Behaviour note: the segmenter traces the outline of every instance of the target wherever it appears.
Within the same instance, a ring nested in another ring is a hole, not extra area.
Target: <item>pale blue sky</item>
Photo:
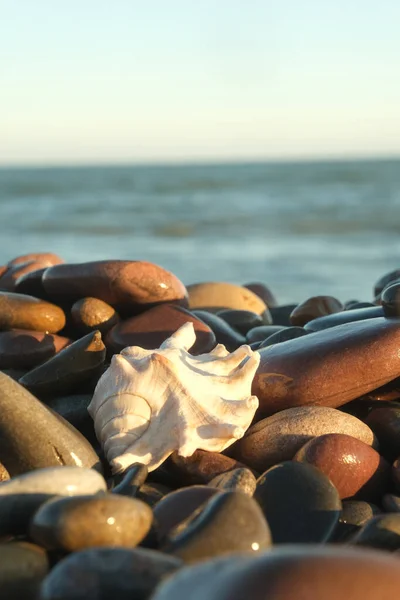
[[[379,155],[400,155],[400,0],[171,0],[0,0],[0,164],[23,164],[220,160]]]

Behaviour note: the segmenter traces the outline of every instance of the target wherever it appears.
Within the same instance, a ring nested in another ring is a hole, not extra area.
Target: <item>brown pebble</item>
[[[43,284],[47,293],[55,298],[63,297],[63,301],[73,302],[86,297],[95,297],[113,306],[120,314],[125,316],[137,314],[159,304],[166,303],[174,303],[187,306],[187,292],[185,287],[177,277],[168,271],[152,263],[141,261],[107,260],[84,263],[57,265],[46,270],[43,276]]]
[[[332,296],[315,296],[308,299],[297,306],[291,313],[290,318],[291,323],[296,326],[303,326],[308,322],[316,318],[339,312],[343,310],[343,306],[341,302]]]
[[[275,296],[269,288],[265,284],[258,282],[253,283],[248,283],[243,286],[248,289],[258,296],[259,298],[263,300],[268,307],[272,307],[279,306]]]
[[[247,288],[229,283],[219,282],[207,282],[205,283],[200,283],[187,286],[189,297],[189,305],[190,309],[197,309],[208,310],[212,312],[217,312],[223,309],[236,309],[250,311],[259,315],[263,314],[267,309],[266,304],[255,294]]]
[[[40,261],[44,263],[48,266],[56,265],[65,262],[59,256],[53,253],[29,253],[31,254],[22,255],[15,258],[11,260],[7,263],[9,267],[10,266],[16,265],[30,261]]]
[[[2,600],[36,600],[39,596],[39,590],[41,583],[47,574],[50,568],[49,559],[44,549],[34,544],[23,541],[17,542],[13,541],[10,543],[0,543],[0,596]]]
[[[10,331],[0,333],[0,368],[31,368],[46,361],[68,345],[72,340],[52,334],[47,334],[41,332],[15,329]]]
[[[216,346],[215,336],[210,327],[197,318],[184,308],[175,305],[165,304],[153,308],[140,315],[120,322],[106,335],[105,342],[107,348],[114,353],[118,353],[127,346],[139,346],[146,349],[152,349],[157,348],[180,327],[187,322],[193,322],[196,335],[196,341],[193,347],[189,350],[191,354],[199,354],[208,352]]]
[[[45,268],[36,269],[32,271],[22,274],[16,279],[14,288],[16,293],[24,294],[29,295],[49,301],[49,296],[45,291],[43,286],[42,279],[44,273],[48,267],[43,267]]]
[[[379,453],[368,445],[352,436],[338,433],[333,433],[316,437],[307,442],[296,454],[293,460],[313,465],[323,472],[332,482],[338,490],[341,499],[351,498],[369,501],[379,500],[387,489],[390,476],[390,465]]]
[[[79,330],[85,334],[98,329],[103,335],[109,331],[119,320],[119,316],[113,307],[103,301],[96,298],[88,297],[87,298],[83,298],[74,303],[71,309],[71,314],[73,321]]]
[[[7,292],[0,292],[0,330],[23,329],[51,333],[57,333],[64,327],[66,322],[65,315],[62,309],[55,305],[27,295]]]
[[[223,454],[215,452],[210,452],[203,450],[196,450],[191,456],[187,457],[179,456],[177,452],[174,452],[169,459],[169,465],[174,474],[179,475],[186,484],[208,484],[214,477],[244,466],[243,464]]]

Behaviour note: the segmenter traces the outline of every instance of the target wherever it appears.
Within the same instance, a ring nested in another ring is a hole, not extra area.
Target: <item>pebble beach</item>
[[[268,281],[245,281],[235,284],[222,280],[186,282],[162,266],[149,261],[112,259],[74,263],[66,261],[50,251],[16,256],[0,268],[0,597],[10,599],[55,600],[175,600],[181,597],[196,600],[315,600],[324,599],[373,600],[396,597],[400,576],[400,269],[384,272],[370,283],[370,295],[352,299],[326,295],[306,296],[296,303],[284,303]],[[197,340],[189,352],[196,356],[209,353],[220,343],[231,353],[246,344],[261,357],[250,390],[259,403],[252,423],[243,436],[220,453],[198,449],[189,457],[174,452],[154,471],[138,461],[117,474],[111,469],[103,439],[97,435],[88,408],[100,377],[107,371],[112,357],[131,346],[154,350],[188,321],[193,325]]]

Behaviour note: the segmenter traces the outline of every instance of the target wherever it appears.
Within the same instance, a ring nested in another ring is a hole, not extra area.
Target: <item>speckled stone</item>
[[[265,325],[269,325],[272,323],[272,319],[268,310],[268,309],[260,315],[248,310],[229,309],[225,309],[218,312],[218,316],[225,320],[226,322],[243,335],[247,334],[249,330],[255,327]]]
[[[168,460],[168,464],[172,471],[184,485],[193,484],[205,484],[210,482],[215,476],[229,472],[237,468],[243,467],[243,464],[228,456],[215,452],[210,452],[203,450],[197,450],[189,457],[183,457],[174,452]]]
[[[229,352],[232,352],[242,345],[246,343],[246,338],[241,334],[235,330],[225,321],[216,314],[204,310],[192,310],[192,314],[198,318],[204,323],[209,326],[214,333],[217,343],[223,344]]]
[[[253,496],[256,486],[256,478],[252,472],[248,469],[243,467],[234,469],[233,470],[216,476],[207,484],[210,486],[225,491],[240,491],[250,496]]]
[[[368,319],[374,319],[385,316],[384,315],[382,307],[378,306],[367,308],[353,309],[350,311],[343,311],[314,319],[307,322],[304,327],[307,332],[311,332],[320,331],[348,323],[354,323],[358,321],[362,321]]]
[[[51,333],[58,333],[65,325],[65,315],[62,309],[55,305],[33,297],[21,294],[6,292],[0,292],[0,330],[23,329]]]
[[[274,544],[287,543],[313,543],[326,542],[330,538],[339,519],[342,507],[338,491],[328,477],[316,468],[307,464],[289,461],[278,464],[262,474],[258,481],[254,497],[260,504],[271,530]]]
[[[208,500],[215,495],[221,493],[220,490],[206,486],[191,486],[179,489],[167,495],[158,502],[154,508],[154,515],[159,539],[164,540],[170,531],[187,518],[202,505]]]
[[[351,498],[369,501],[378,501],[388,488],[390,477],[390,465],[378,452],[363,442],[351,436],[339,433],[333,433],[316,437],[308,441],[296,454],[293,460],[313,465],[325,474],[336,487],[342,499]]]
[[[33,544],[25,542],[11,542],[13,543],[0,544],[0,590],[1,598],[5,600],[37,600],[39,590],[41,583],[49,571],[49,561],[45,550]]]
[[[135,497],[139,489],[147,479],[148,473],[148,469],[146,465],[139,463],[135,463],[124,473],[114,476],[114,486],[112,490],[112,493],[130,497]]]
[[[153,517],[151,509],[140,500],[111,494],[79,496],[67,498],[57,498],[49,500],[38,509],[31,522],[30,529],[30,535],[35,542],[50,550],[60,549],[69,552],[73,552],[92,547],[108,546],[119,547],[133,547],[139,544],[149,531]]]
[[[67,394],[79,388],[83,382],[101,374],[106,355],[106,349],[99,331],[95,331],[74,342],[44,363],[21,377],[19,383],[38,396],[53,394]]]
[[[62,297],[64,302],[68,299],[71,303],[88,296],[100,299],[114,307],[122,316],[137,314],[161,303],[176,303],[187,307],[187,292],[185,287],[177,277],[168,271],[152,263],[141,261],[106,260],[76,264],[68,264],[58,265],[47,269],[42,278],[43,284],[47,293],[55,298]]]
[[[217,312],[223,309],[234,309],[250,311],[260,315],[264,313],[267,309],[266,304],[255,294],[245,287],[223,282],[206,282],[187,286],[187,290],[189,294],[189,305],[190,309],[199,309]]]
[[[152,600],[175,600],[179,599],[202,600],[242,600],[246,598],[253,600],[335,600],[342,598],[349,600],[385,600],[397,597],[400,584],[399,558],[393,557],[386,553],[332,546],[310,545],[298,545],[294,546],[277,547],[256,557],[236,556],[223,557],[184,569],[160,586],[152,597]]]
[[[258,326],[251,329],[247,332],[246,337],[247,343],[252,343],[257,341],[262,342],[272,335],[287,328],[277,325],[261,325],[263,326]]]
[[[244,287],[248,289],[258,296],[258,297],[262,299],[268,307],[274,307],[278,305],[276,298],[272,291],[265,284],[258,282],[253,282],[244,285]]]
[[[380,509],[374,504],[359,500],[345,500],[343,502],[342,511],[336,528],[334,532],[333,537],[330,542],[343,543],[353,535],[366,523],[376,515],[381,513]]]
[[[400,456],[400,406],[388,406],[380,408],[376,408],[369,413],[365,420],[366,424],[370,427],[375,434],[377,436],[382,454],[391,461]]]
[[[272,334],[267,338],[260,344],[260,348],[264,348],[275,344],[280,343],[301,337],[307,334],[307,332],[304,328],[300,327],[285,327],[279,331]]]
[[[0,372],[0,460],[12,477],[39,468],[63,465],[93,467],[100,469],[99,459],[89,442],[75,429],[60,416],[52,412],[25,389],[6,375]]]
[[[340,312],[343,310],[343,306],[341,302],[332,296],[315,296],[308,299],[301,303],[294,309],[290,315],[290,321],[295,326],[303,326],[311,320],[324,316]]]
[[[366,523],[348,542],[353,545],[362,546],[384,550],[393,551],[400,549],[400,513],[388,513],[375,516]]]
[[[289,304],[285,305],[279,305],[274,307],[270,307],[270,312],[272,319],[274,325],[291,326],[290,315],[295,308],[296,308],[297,304]]]
[[[71,554],[55,566],[44,581],[41,590],[40,600],[148,600],[156,587],[165,577],[169,576],[184,564],[181,560],[163,553],[141,548],[130,549],[124,548],[94,548]]]
[[[282,461],[292,459],[298,450],[307,442],[314,437],[329,433],[343,433],[358,439],[369,445],[374,445],[376,440],[372,431],[367,425],[355,417],[335,409],[324,407],[311,406],[288,409],[260,421],[248,429],[244,437],[235,444],[234,449],[235,457],[250,467],[262,472],[272,466]]]
[[[15,329],[10,331],[0,333],[0,368],[5,369],[11,368],[18,369],[31,368],[46,361],[68,345],[71,341],[70,339],[52,334],[47,334],[41,332]]]
[[[376,283],[374,287],[374,295],[375,297],[381,294],[381,293],[388,285],[389,284],[400,278],[400,269],[396,269],[382,276]]]
[[[199,508],[197,512],[171,532],[168,541],[164,547],[165,551],[184,560],[184,562],[189,564],[227,554],[246,553],[256,553],[272,546],[271,533],[262,511],[256,501],[241,492],[230,491],[219,494],[209,500],[203,508]]]
[[[284,343],[275,345],[259,350],[261,360],[253,381],[252,393],[258,397],[260,403],[259,414],[271,414],[294,406],[315,405],[338,407],[398,377],[400,370],[400,319],[376,318],[342,325],[321,331]]]
[[[112,328],[105,338],[105,343],[110,352],[118,353],[127,346],[139,346],[146,349],[152,349],[157,348],[180,327],[187,322],[193,322],[196,335],[196,341],[190,351],[193,355],[208,352],[215,347],[216,341],[214,333],[208,326],[182,307],[168,304],[164,304],[153,308],[140,315],[122,321]]]
[[[85,334],[98,330],[104,335],[119,321],[119,316],[113,307],[103,301],[96,298],[88,297],[81,299],[74,303],[71,309],[71,315],[74,323],[78,330]]]

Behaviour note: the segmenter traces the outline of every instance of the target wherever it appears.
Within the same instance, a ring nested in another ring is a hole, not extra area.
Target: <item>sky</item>
[[[111,0],[0,0],[0,165],[22,165],[215,161],[378,156],[400,156],[400,0]]]

